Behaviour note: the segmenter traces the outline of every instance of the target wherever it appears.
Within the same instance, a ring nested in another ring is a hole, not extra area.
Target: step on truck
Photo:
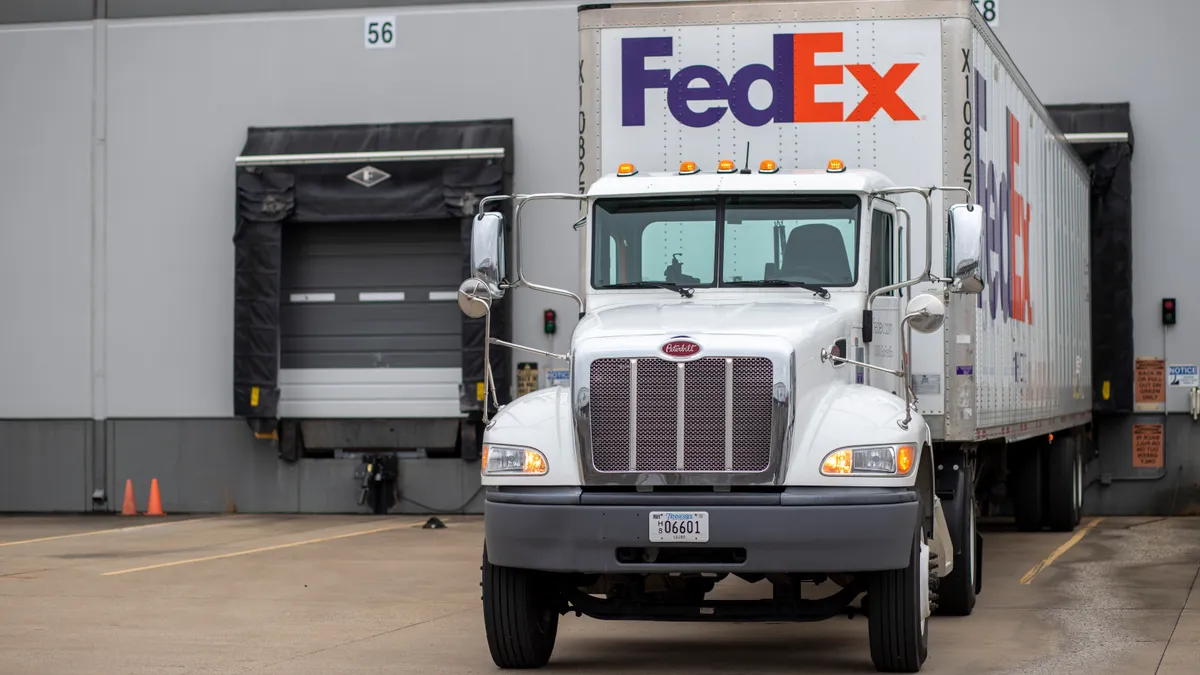
[[[580,316],[564,355],[485,337],[485,349],[516,348],[563,360],[570,384],[536,390],[500,407],[488,372],[484,389],[496,408],[487,421],[481,466],[486,492],[481,586],[487,641],[497,666],[528,669],[549,663],[562,615],[612,620],[699,622],[808,621],[865,615],[871,659],[879,672],[918,672],[927,658],[931,614],[969,615],[981,588],[982,539],[975,527],[978,514],[1011,512],[1022,529],[1074,529],[1079,520],[1091,405],[1087,174],[971,0],[792,0],[779,2],[627,3],[579,7],[579,190],[485,197],[473,222],[471,275],[459,289],[459,308],[490,326],[489,309],[515,288],[558,294],[577,302]],[[579,292],[538,285],[523,273],[522,217],[548,200],[577,205]],[[713,597],[714,586],[730,575],[760,587],[759,600]]]

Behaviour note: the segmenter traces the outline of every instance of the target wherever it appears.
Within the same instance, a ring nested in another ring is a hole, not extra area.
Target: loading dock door
[[[462,251],[460,224],[456,219],[399,222],[287,223],[283,225],[281,279],[281,387],[280,416],[288,418],[337,417],[459,417],[459,386],[462,376],[462,317],[456,303],[456,288],[461,281]]]
[[[513,150],[512,120],[490,120],[251,128],[236,164],[235,288],[233,338],[233,414],[245,418],[258,437],[276,438],[280,418],[306,418],[306,428],[356,429],[374,425],[388,433],[433,426],[450,428],[467,445],[476,445],[482,407],[484,320],[467,318],[457,310],[456,289],[469,268],[471,222],[482,197],[512,192]],[[490,359],[502,405],[508,401],[510,351],[492,348]],[[511,341],[507,303],[497,303],[491,315],[492,336]],[[385,447],[408,447],[421,434],[408,434]],[[499,210],[511,219],[510,206],[498,203]],[[358,418],[343,424],[326,424],[340,418]],[[408,420],[398,426],[387,421]]]

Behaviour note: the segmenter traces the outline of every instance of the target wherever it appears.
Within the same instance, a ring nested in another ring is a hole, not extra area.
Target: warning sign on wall
[[[538,364],[530,362],[523,362],[518,364],[517,371],[517,396],[523,396],[538,389]]]
[[[1163,424],[1134,424],[1133,429],[1133,468],[1162,468],[1164,464],[1163,457],[1164,448],[1163,439]]]
[[[1166,395],[1166,368],[1164,359],[1154,357],[1137,357],[1135,364],[1135,410],[1160,410],[1165,403]]]

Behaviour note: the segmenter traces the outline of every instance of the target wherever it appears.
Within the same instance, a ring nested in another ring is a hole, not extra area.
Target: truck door
[[[901,253],[898,243],[902,241],[895,231],[895,209],[889,204],[877,201],[878,207],[872,210],[864,232],[868,245],[868,293],[900,281]],[[877,297],[872,304],[873,318],[872,342],[866,345],[866,363],[890,369],[900,369],[900,337],[899,333],[900,313],[904,302],[900,292],[890,291]],[[861,368],[864,383],[902,396],[901,382],[895,376]]]

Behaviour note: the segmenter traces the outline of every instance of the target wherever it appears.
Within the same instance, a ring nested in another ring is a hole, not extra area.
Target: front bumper
[[[788,488],[780,493],[680,493],[586,492],[578,488],[502,488],[490,488],[485,498],[485,532],[487,556],[493,565],[561,572],[606,573],[701,572],[786,573],[860,572],[904,568],[909,564],[913,535],[919,516],[917,493],[907,488]],[[707,511],[710,534],[706,543],[656,543],[649,541],[649,512],[662,510]],[[695,562],[628,562],[628,550],[650,547],[681,549],[733,549],[739,552],[733,559]]]

